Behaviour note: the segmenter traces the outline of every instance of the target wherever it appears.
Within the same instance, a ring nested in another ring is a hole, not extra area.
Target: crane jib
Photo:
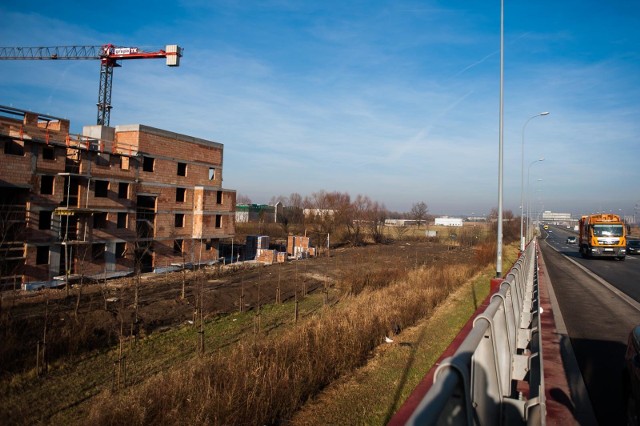
[[[108,126],[110,119],[112,76],[114,67],[119,66],[115,61],[129,59],[153,59],[166,58],[166,65],[173,67],[179,66],[182,49],[177,45],[167,45],[165,50],[160,50],[153,52],[145,52],[137,47],[125,47],[106,44],[101,46],[64,46],[42,47],[0,47],[0,60],[77,60],[96,59],[101,61],[97,124]]]

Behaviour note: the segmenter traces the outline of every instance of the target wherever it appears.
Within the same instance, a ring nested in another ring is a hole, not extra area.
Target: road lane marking
[[[586,273],[601,284],[628,304],[633,308],[640,311],[640,304],[632,298],[593,272],[576,261],[566,255],[553,246],[551,244],[547,243],[548,246],[563,256],[569,261]]]

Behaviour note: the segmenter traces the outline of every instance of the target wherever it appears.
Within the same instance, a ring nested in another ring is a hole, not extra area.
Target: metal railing
[[[545,403],[539,315],[536,245],[535,241],[530,243],[491,298],[488,307],[473,321],[473,327],[453,356],[444,359],[436,369],[433,384],[406,423],[410,425],[445,424],[487,425],[514,424],[545,425]]]

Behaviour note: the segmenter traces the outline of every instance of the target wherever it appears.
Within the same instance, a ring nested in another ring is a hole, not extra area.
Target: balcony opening
[[[65,215],[60,217],[61,222],[60,227],[60,238],[66,241],[70,241],[77,240],[78,226],[78,216],[69,216]]]
[[[78,198],[79,190],[79,182],[78,178],[74,177],[65,176],[64,181],[63,196],[63,200],[60,205],[65,206],[74,207],[78,207],[79,203],[79,196]]]
[[[156,210],[156,197],[151,196],[137,195],[136,220],[136,231],[138,238],[153,238],[154,234]]]

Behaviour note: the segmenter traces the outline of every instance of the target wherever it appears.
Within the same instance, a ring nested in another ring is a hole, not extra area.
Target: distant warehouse
[[[440,217],[435,219],[435,225],[438,226],[438,225],[443,226],[462,227],[463,225],[463,219],[459,218]]]

